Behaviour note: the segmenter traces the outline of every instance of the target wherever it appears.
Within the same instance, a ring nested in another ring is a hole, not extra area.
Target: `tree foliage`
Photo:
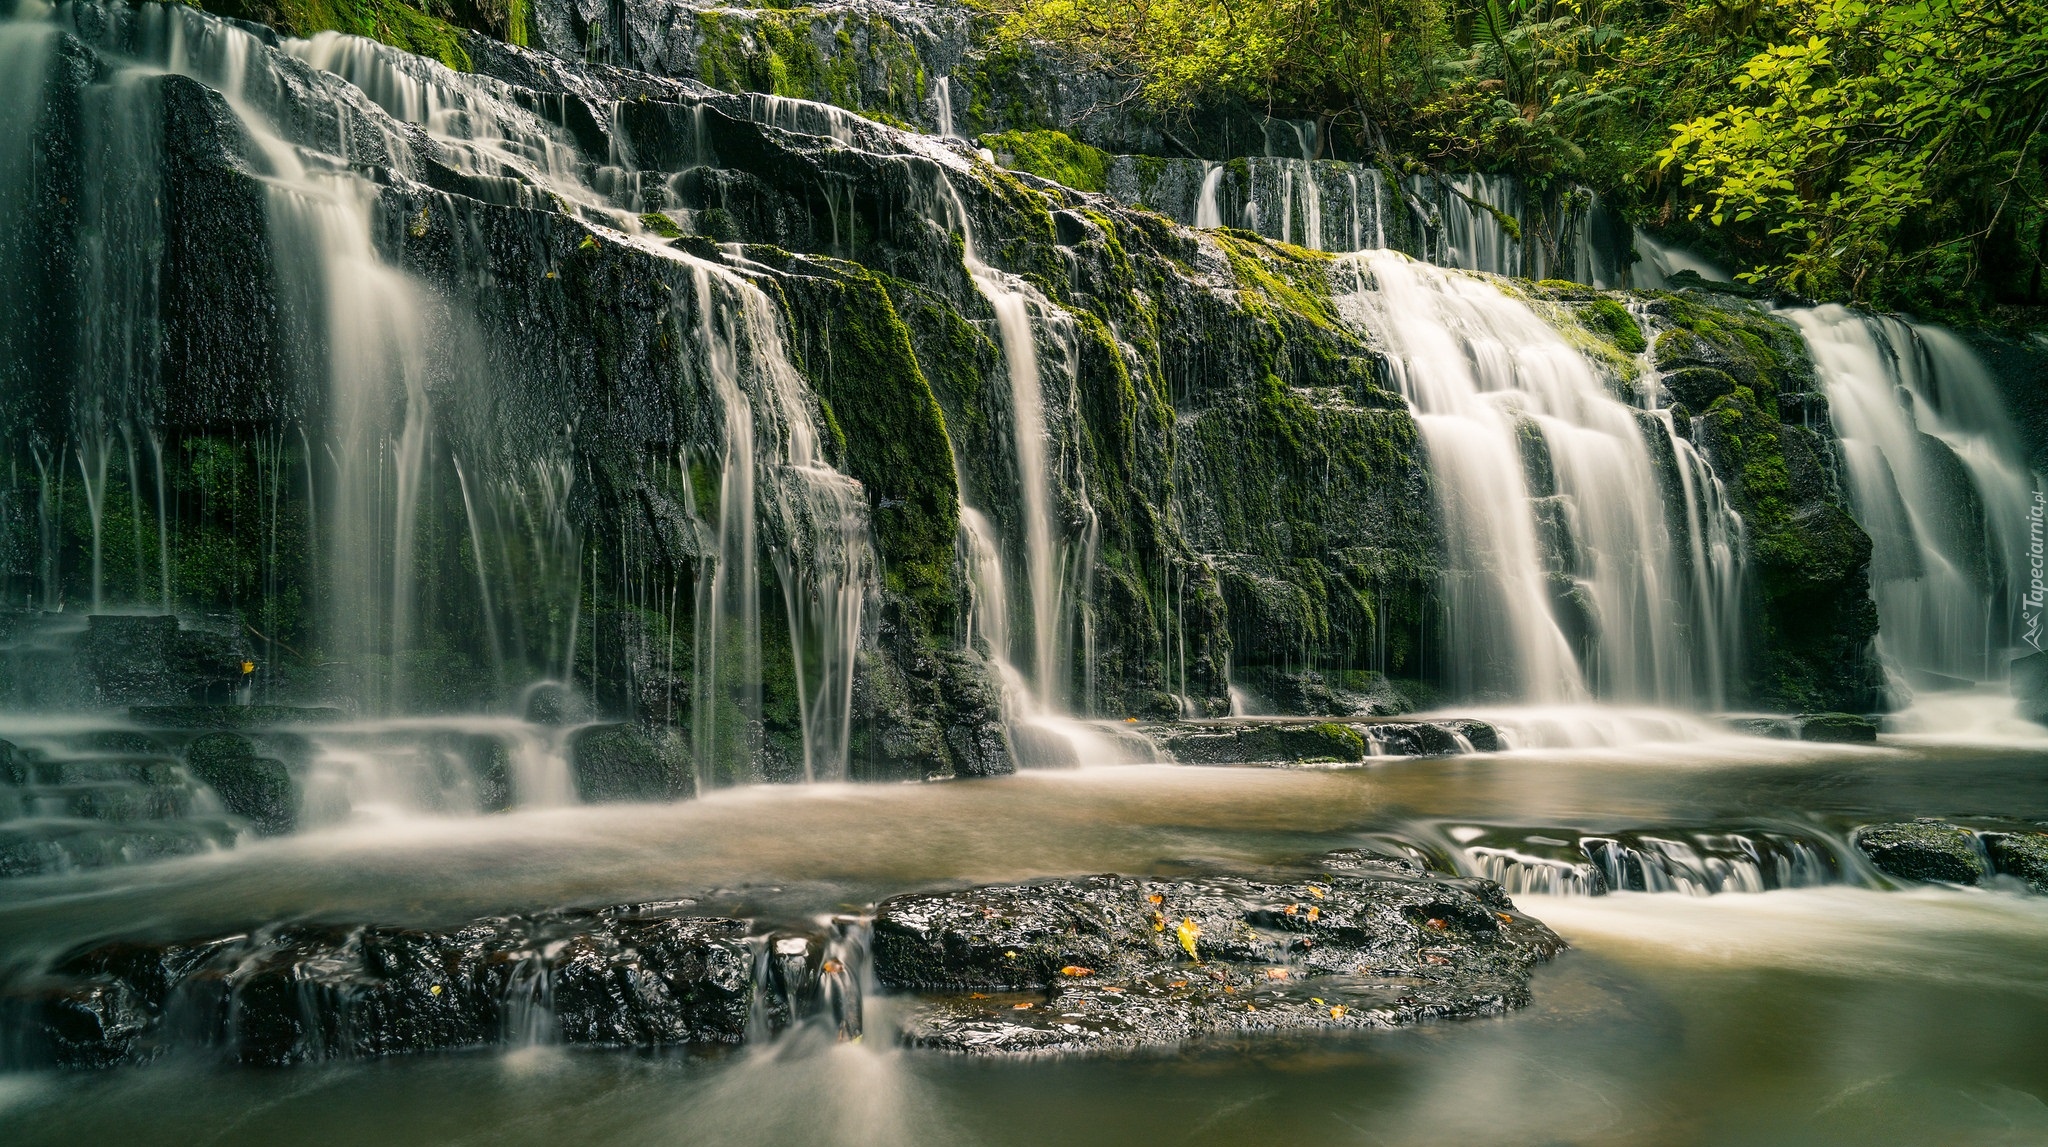
[[[1536,183],[1585,183],[1652,226],[1674,225],[1757,280],[1805,295],[1952,313],[1998,302],[2044,302],[2044,112],[2048,112],[2048,0],[1258,0],[979,0],[998,15],[1003,36],[1047,42],[1130,80],[1132,96],[1168,114],[1189,115],[1222,100],[1245,100],[1272,114],[1318,119],[1326,134],[1392,163],[1516,173]]]
[[[2048,100],[2048,3],[1992,0],[1886,3],[1867,0],[1776,0],[1787,21],[1785,40],[1750,58],[1729,80],[1730,103],[1677,124],[1658,165],[1682,170],[1684,183],[1701,194],[1689,212],[1716,226],[1746,232],[1760,255],[1748,276],[1810,295],[1927,305],[1971,291],[1987,266],[2019,294],[2039,297],[2044,207],[2041,130]]]

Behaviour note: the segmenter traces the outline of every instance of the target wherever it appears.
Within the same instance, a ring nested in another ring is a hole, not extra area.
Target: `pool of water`
[[[1847,857],[1830,884],[1755,893],[1516,897],[1573,945],[1535,978],[1532,1007],[1501,1017],[1377,1033],[1221,1040],[1122,1058],[979,1060],[891,1046],[888,998],[874,1001],[866,1040],[844,1045],[810,1034],[718,1056],[524,1048],[251,1071],[188,1052],[140,1069],[0,1075],[0,1120],[11,1143],[702,1143],[1235,1144],[2044,1143],[2048,1134],[2048,900],[1996,882],[1982,889],[1894,888]],[[168,938],[298,918],[434,924],[497,911],[694,895],[707,911],[789,919],[859,908],[908,889],[1097,872],[1170,872],[1282,862],[1361,842],[1404,842],[1450,854],[1470,826],[1591,833],[1765,826],[1839,842],[1856,823],[1921,815],[2048,821],[2048,743],[2012,737],[1962,742],[1917,735],[1848,748],[1737,738],[1396,761],[1343,770],[1112,766],[938,785],[755,787],[676,805],[539,810],[486,817],[420,817],[338,827],[180,861],[0,884],[0,968],[18,968],[113,935]]]

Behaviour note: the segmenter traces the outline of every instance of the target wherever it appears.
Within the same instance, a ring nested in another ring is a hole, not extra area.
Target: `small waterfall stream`
[[[2019,639],[2019,590],[2027,584],[2027,530],[2038,479],[2027,469],[2010,420],[1983,365],[1961,340],[1944,330],[1889,317],[1861,315],[1833,305],[1781,312],[1800,329],[1814,355],[1840,444],[1853,510],[1873,542],[1871,581],[1882,624],[1877,642],[1894,678],[1894,702],[1906,702],[1915,688],[2003,680],[2007,656]]]

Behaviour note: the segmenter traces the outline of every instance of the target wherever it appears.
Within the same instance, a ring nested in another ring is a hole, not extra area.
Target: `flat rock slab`
[[[863,966],[884,986],[917,996],[899,1036],[912,1045],[974,1053],[1105,1052],[1168,1044],[1211,1033],[1336,1027],[1383,1028],[1429,1019],[1496,1014],[1528,1003],[1530,970],[1565,946],[1546,926],[1521,914],[1493,882],[1430,876],[1415,864],[1348,850],[1323,856],[1313,875],[1263,874],[1164,879],[1104,876],[894,898],[874,916],[777,931],[748,920],[691,915],[691,901],[480,919],[449,929],[299,923],[173,943],[115,941],[76,951],[0,986],[0,1058],[8,1067],[95,1067],[148,1061],[174,1047],[202,1048],[244,1065],[269,1066],[545,1040],[601,1047],[725,1046],[768,1037],[794,1024],[824,1024],[846,1039],[861,1034]]]
[[[874,921],[874,968],[883,986],[921,992],[927,999],[906,1021],[903,1037],[914,1045],[981,1054],[1114,1050],[1168,1044],[1203,1034],[1268,1029],[1391,1027],[1430,1019],[1496,1014],[1528,1003],[1530,970],[1566,946],[1548,927],[1522,914],[1492,882],[1434,877],[1409,866],[1342,852],[1325,858],[1325,872],[1301,879],[1236,877],[1156,880],[1111,876],[900,897],[881,904]]]

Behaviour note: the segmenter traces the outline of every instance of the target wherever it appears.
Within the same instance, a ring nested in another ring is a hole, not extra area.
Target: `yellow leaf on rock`
[[[1094,975],[1094,970],[1087,967],[1075,965],[1061,967],[1060,971],[1063,976],[1079,978]]]
[[[1185,916],[1176,929],[1177,937],[1182,948],[1188,953],[1191,958],[1199,959],[1196,942],[1200,934],[1200,927],[1190,918]]]
[[[1348,1013],[1348,1008],[1342,1005],[1336,1005],[1329,1008],[1331,1018],[1341,1018]]]

